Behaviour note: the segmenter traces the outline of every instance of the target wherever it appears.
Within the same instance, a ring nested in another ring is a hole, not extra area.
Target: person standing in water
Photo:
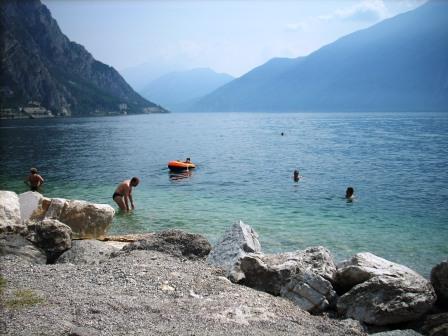
[[[133,177],[129,180],[125,180],[118,185],[112,197],[122,211],[129,212],[130,208],[129,207],[129,200],[132,209],[136,209],[135,208],[132,196],[132,188],[137,186],[140,181],[138,177]]]
[[[30,175],[26,178],[25,183],[29,185],[31,191],[38,191],[39,187],[44,183],[44,180],[42,176],[38,174],[38,172],[36,168],[31,168],[30,171]]]

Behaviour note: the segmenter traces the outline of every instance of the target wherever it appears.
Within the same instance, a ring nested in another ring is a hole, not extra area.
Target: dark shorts
[[[114,198],[118,196],[120,197],[123,197],[123,195],[119,193],[115,192],[114,193],[112,197],[112,199],[116,199]]]
[[[38,186],[30,186],[30,190],[33,191],[38,191]]]

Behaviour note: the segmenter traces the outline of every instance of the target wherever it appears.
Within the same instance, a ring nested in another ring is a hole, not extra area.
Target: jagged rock
[[[73,240],[71,249],[66,251],[57,259],[56,263],[88,264],[91,265],[95,264],[99,264],[103,261],[109,258],[112,253],[118,251],[118,249],[97,240]]]
[[[348,288],[354,286],[337,301],[337,308],[339,313],[366,323],[374,325],[385,325],[409,321],[419,318],[431,309],[436,299],[433,287],[427,280],[407,267],[386,260],[369,253],[358,253],[350,260],[339,264],[335,282],[341,288]]]
[[[438,303],[444,306],[448,306],[448,260],[447,260],[440,263],[433,268],[431,272],[431,282],[434,288],[437,295]]]
[[[144,239],[129,244],[123,247],[122,251],[143,250],[154,250],[171,254],[177,256],[184,256],[190,258],[205,258],[210,252],[211,246],[207,239],[198,234],[192,234],[179,230],[172,229],[158,232]]]
[[[69,226],[66,225],[55,219],[45,219],[38,222],[28,222],[28,230],[27,239],[46,252],[49,262],[51,263],[65,251],[71,247],[72,243],[71,239],[72,231]]]
[[[280,295],[291,300],[301,308],[310,312],[315,313],[321,312],[328,308],[336,300],[336,293],[333,289],[331,282],[336,271],[336,266],[329,252],[324,247],[312,247],[303,251],[299,251],[272,255],[249,254],[241,259],[240,268],[244,275],[244,284],[250,287],[270,293],[274,295]]]
[[[2,234],[0,237],[0,257],[5,256],[14,256],[18,257],[23,260],[33,264],[46,264],[47,258],[44,251],[38,248],[26,239],[20,235],[16,234]]]
[[[69,200],[57,198],[52,199],[48,209],[44,217],[56,219],[67,225],[72,229],[73,235],[73,239],[102,239],[106,234],[107,229],[111,225],[113,217],[115,213],[114,209],[110,205],[104,204],[96,204],[78,200]]]
[[[240,269],[240,260],[249,253],[257,253],[261,252],[261,246],[258,240],[258,234],[248,225],[239,220],[231,226],[224,234],[222,238],[213,248],[207,259],[209,264],[220,267],[225,270],[228,278],[235,282],[239,282],[244,278],[244,274]]]
[[[426,334],[424,335],[433,336],[447,336],[448,334],[448,313],[442,313],[440,314],[436,314],[427,316],[423,326],[422,331]]]
[[[22,223],[28,220],[32,217],[33,213],[35,212],[41,207],[42,201],[44,198],[40,193],[31,191],[29,191],[19,195],[20,211]]]
[[[421,336],[423,335],[411,329],[407,329],[405,330],[395,330],[382,332],[371,334],[371,336]]]
[[[20,207],[19,198],[16,193],[9,191],[5,191],[1,190],[0,193],[0,233],[22,233],[26,230],[26,226],[22,224],[20,213]]]

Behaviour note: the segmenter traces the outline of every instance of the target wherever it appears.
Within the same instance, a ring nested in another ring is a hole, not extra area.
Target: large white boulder
[[[22,233],[26,231],[26,227],[22,223],[20,212],[20,207],[19,198],[17,194],[13,192],[9,191],[5,191],[1,190],[0,193],[0,233]]]
[[[96,204],[78,200],[69,200],[57,198],[52,199],[47,211],[46,210],[45,218],[51,218],[56,219],[72,228],[72,239],[103,239],[105,236],[108,228],[111,224],[115,213],[115,211],[110,205],[104,204]]]
[[[39,193],[37,192],[29,191],[19,195],[20,211],[22,223],[30,219],[35,212],[41,207],[44,197]]]
[[[348,317],[373,325],[387,325],[414,320],[422,316],[430,310],[437,298],[430,282],[414,271],[404,266],[389,261],[369,253],[358,253],[350,260],[344,262],[339,265],[336,277],[336,282],[339,288],[350,289],[338,300],[337,307],[339,313],[344,314]]]

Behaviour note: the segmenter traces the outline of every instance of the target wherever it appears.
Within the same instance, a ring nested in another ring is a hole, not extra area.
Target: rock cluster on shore
[[[75,230],[82,236],[103,238],[112,218],[103,211],[108,208],[80,201],[49,200],[36,193],[18,195],[0,190],[0,278],[1,308],[0,334],[11,335],[270,335],[363,335],[374,330],[407,329],[381,332],[377,335],[420,335],[439,336],[448,334],[448,313],[444,304],[447,286],[446,261],[436,266],[431,275],[432,283],[408,268],[367,253],[360,253],[337,265],[330,252],[323,247],[311,247],[301,251],[264,255],[255,230],[242,222],[233,224],[214,247],[202,236],[173,230],[110,239],[122,241],[120,248],[97,240],[73,240]],[[68,218],[78,218],[83,227],[64,222]],[[93,209],[98,209],[98,214],[92,215]]]

